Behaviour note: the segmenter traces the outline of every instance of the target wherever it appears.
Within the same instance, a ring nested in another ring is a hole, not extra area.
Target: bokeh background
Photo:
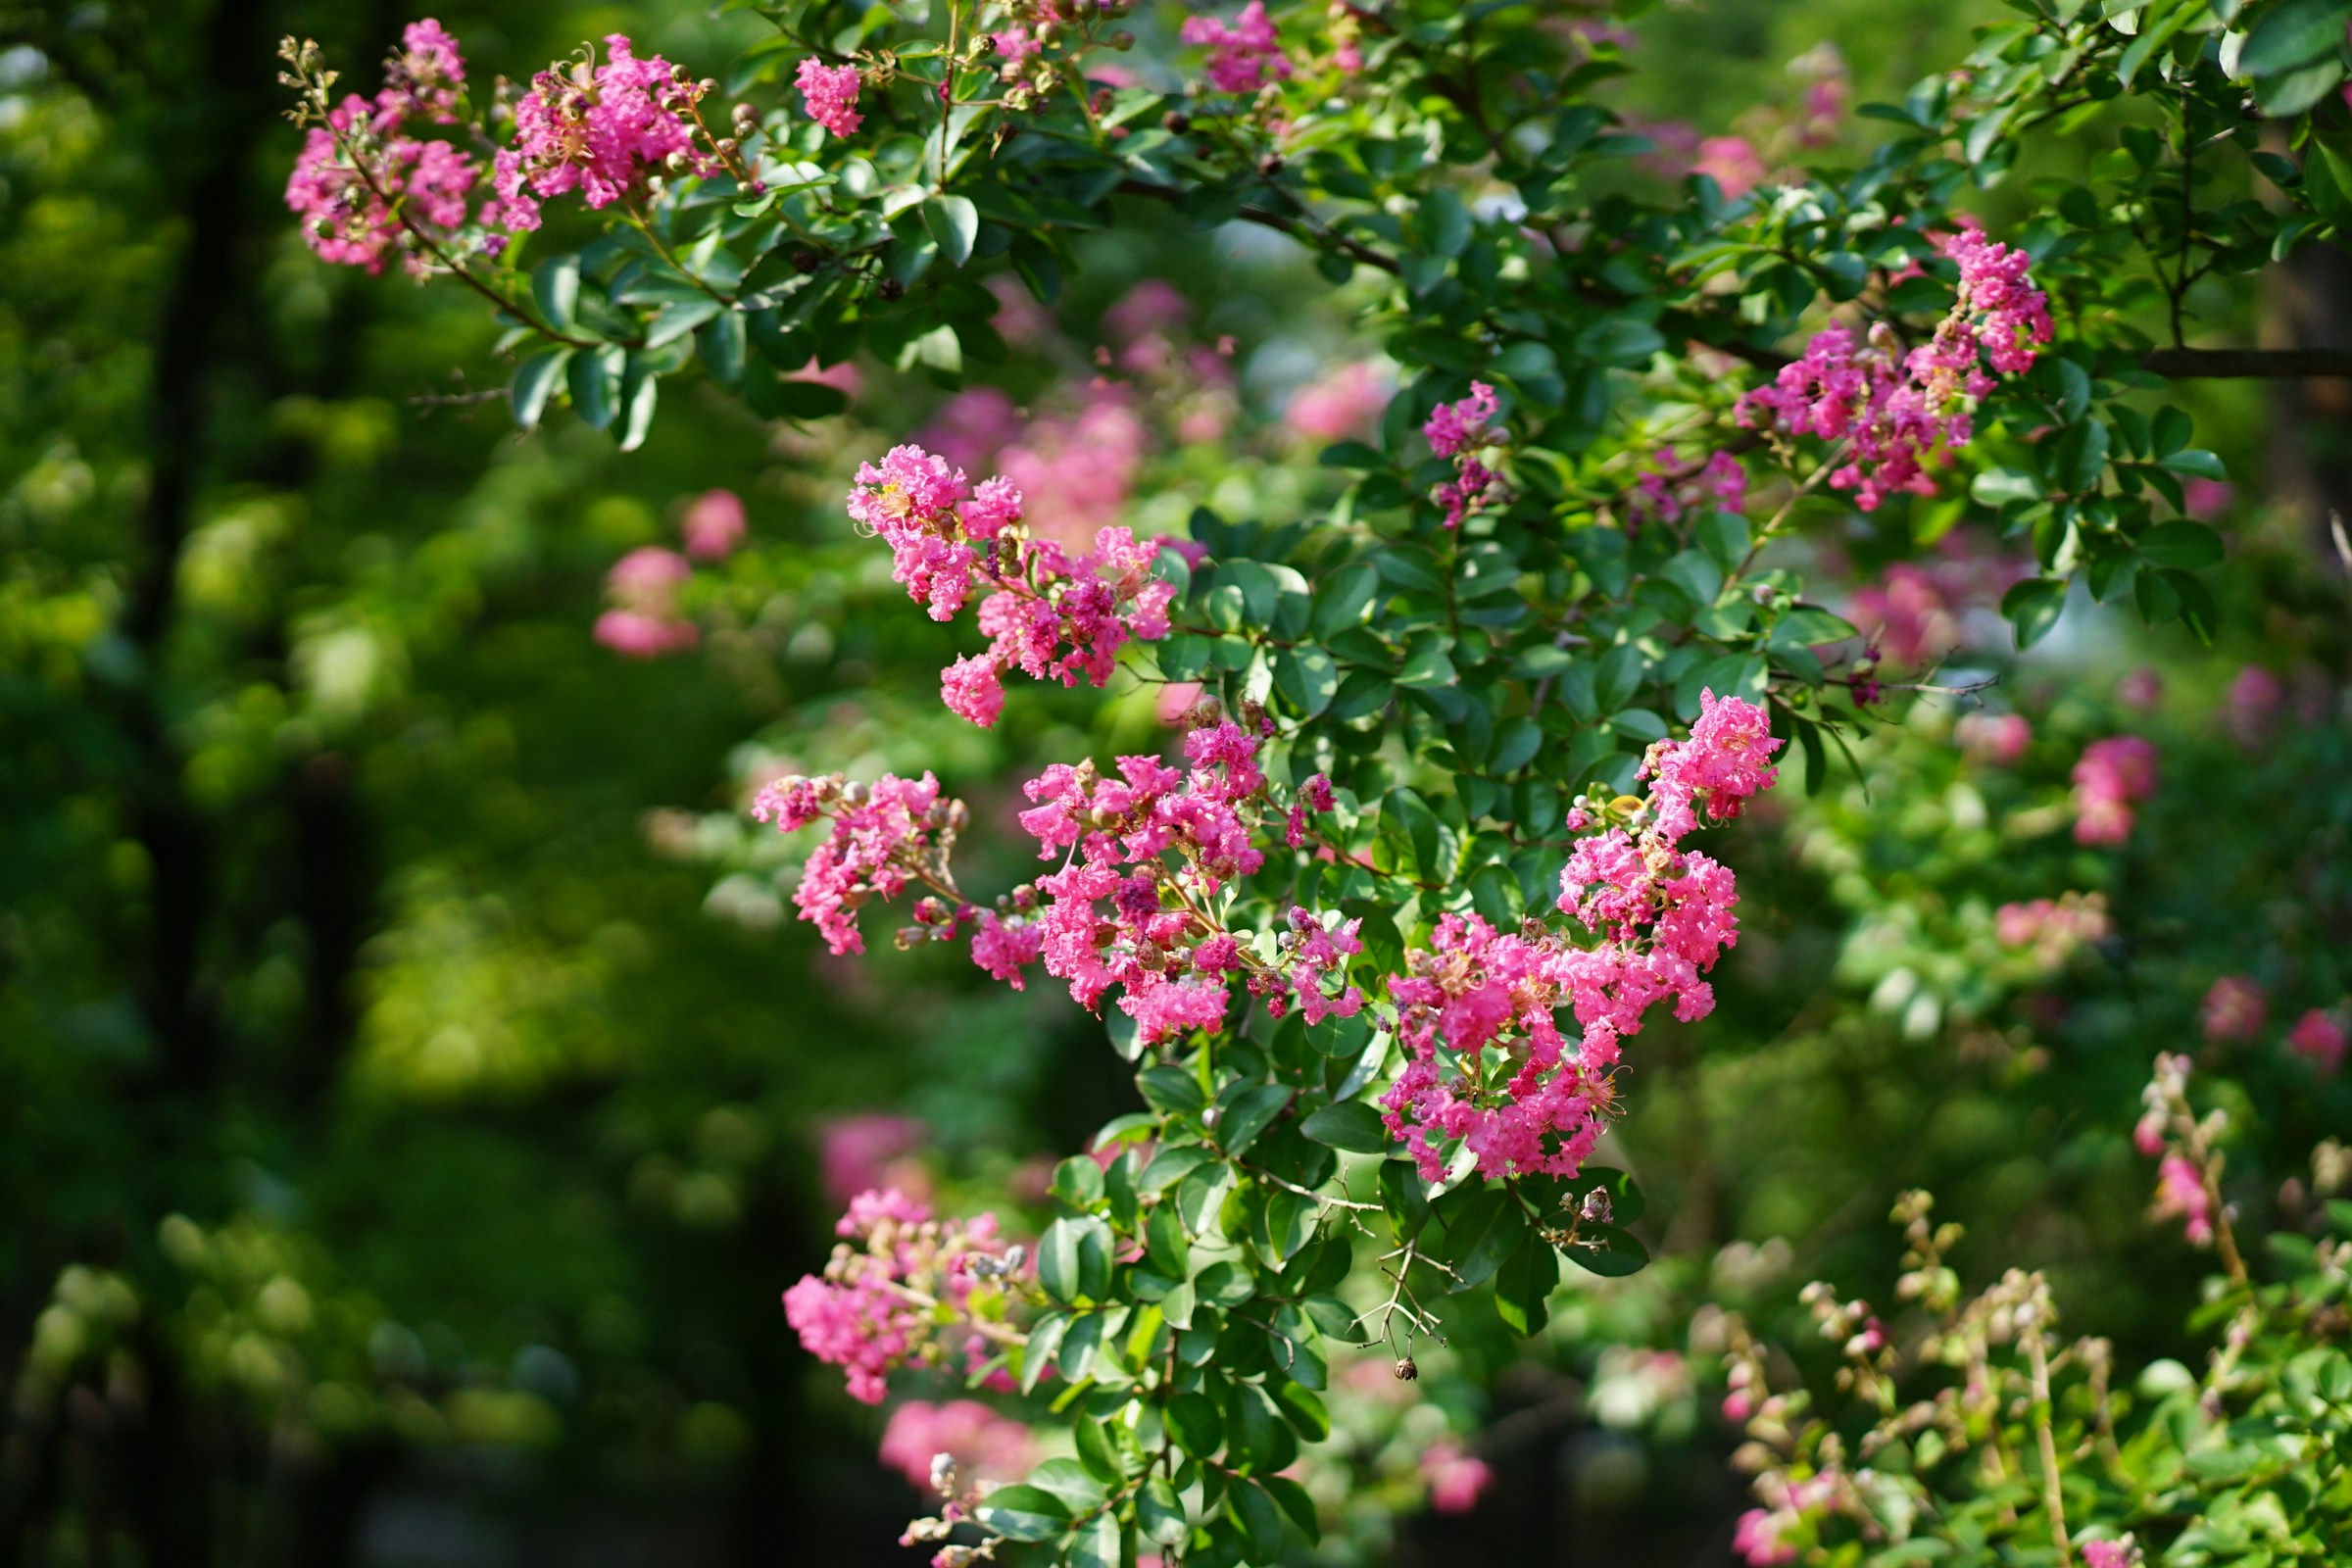
[[[276,1568],[917,1562],[895,1539],[920,1496],[877,1452],[888,1415],[853,1404],[784,1329],[778,1293],[821,1260],[846,1191],[880,1175],[1019,1218],[1048,1166],[1135,1101],[1095,1021],[1051,995],[1004,993],[932,954],[831,961],[791,918],[792,850],[738,819],[748,789],[785,767],[935,768],[976,807],[974,885],[1018,875],[1003,825],[1027,758],[1160,745],[1156,698],[1025,699],[985,738],[932,701],[954,635],[911,614],[838,510],[848,467],[915,428],[1029,474],[1068,522],[1308,515],[1337,492],[1313,453],[1377,413],[1385,373],[1351,294],[1259,232],[1190,233],[1157,212],[1090,241],[1093,265],[1050,313],[1008,286],[1001,362],[966,367],[966,392],[877,364],[832,371],[852,410],[804,429],[761,422],[714,388],[680,387],[637,454],[563,416],[526,438],[506,420],[496,326],[463,292],[317,266],[278,199],[296,146],[271,56],[281,33],[313,35],[363,77],[415,13],[385,0],[0,4],[0,1562]],[[2343,570],[2325,524],[2352,470],[2344,385],[2182,391],[2240,480],[2194,503],[2232,536],[2219,655],[2083,605],[2022,665],[1993,614],[2007,557],[1942,502],[1838,520],[1811,547],[1900,663],[2002,674],[1985,711],[2029,720],[2014,755],[1936,702],[1861,744],[1863,769],[1775,801],[1731,841],[1747,924],[1712,1020],[1645,1033],[1615,1157],[1642,1175],[1656,1267],[1628,1283],[1571,1285],[1533,1346],[1465,1320],[1412,1391],[1367,1361],[1344,1401],[1327,1562],[1722,1564],[1743,1494],[1707,1380],[1723,1304],[1797,1325],[1796,1285],[1889,1277],[1893,1194],[1926,1183],[1971,1227],[1972,1284],[2012,1262],[2051,1268],[2071,1326],[2114,1335],[2129,1365],[2183,1351],[2200,1260],[2143,1218],[2148,1176],[2127,1137],[2153,1052],[2206,1042],[2243,1081],[2246,1203],[2273,1206],[2318,1136],[2352,1131],[2345,1090],[2282,1032],[2352,984]],[[1649,176],[1752,177],[1793,146],[1867,142],[1849,108],[1961,56],[1986,0],[1698,0],[1625,20],[1559,8],[1638,68],[1615,101],[1660,147]],[[440,9],[477,74],[519,76],[610,30],[717,75],[759,24],[684,3],[471,0]],[[749,529],[662,602],[695,643],[650,659],[597,640],[616,563],[710,519],[736,498]],[[2352,347],[2343,256],[2328,250],[2246,294],[2200,300],[2200,328],[2225,339]],[[2159,743],[2165,783],[2121,852],[2072,839],[2068,773],[2086,741],[2128,730]],[[2218,1037],[2199,1004],[2225,974],[2261,988],[2264,1018]],[[2096,892],[2097,919],[2003,930],[2002,906]],[[1988,204],[2013,211],[2088,148],[2055,149]]]

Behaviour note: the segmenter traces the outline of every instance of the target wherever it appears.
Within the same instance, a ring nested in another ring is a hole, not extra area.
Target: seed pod
[[[1398,1359],[1394,1368],[1394,1376],[1397,1381],[1408,1382],[1417,1380],[1418,1374],[1417,1363],[1409,1356]]]
[[[906,290],[905,285],[895,277],[885,277],[879,285],[877,291],[881,299],[886,302],[895,302],[904,297]]]
[[[1180,111],[1169,111],[1162,119],[1163,128],[1173,134],[1183,134],[1191,128],[1191,118]]]

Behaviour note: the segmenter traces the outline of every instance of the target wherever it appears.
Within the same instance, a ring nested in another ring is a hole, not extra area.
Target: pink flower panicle
[[[2266,990],[2249,976],[2225,974],[2213,983],[2200,1004],[2200,1027],[2208,1044],[2248,1043],[2260,1037],[2268,1019],[2268,1000]]]
[[[385,83],[376,100],[377,112],[395,122],[415,117],[451,124],[466,77],[465,63],[455,38],[436,21],[428,18],[407,24],[400,47],[393,51],[385,65]]]
[[[1471,1512],[1494,1479],[1491,1465],[1451,1438],[1441,1438],[1424,1449],[1417,1468],[1428,1490],[1430,1507],[1438,1513],[1458,1514]]]
[[[2289,1050],[2311,1061],[2323,1075],[2333,1076],[2341,1067],[2347,1050],[2347,1030],[2340,1016],[2328,1010],[2314,1008],[2304,1013],[2288,1032],[2285,1042]]]
[[[1812,339],[1799,359],[1783,368],[1772,385],[1745,394],[1737,415],[1743,426],[1767,425],[1788,437],[1807,435],[1850,445],[1828,480],[1833,489],[1853,492],[1862,511],[1874,511],[1892,493],[1934,494],[1935,487],[1924,466],[1933,457],[1970,444],[1976,406],[1995,385],[1984,365],[2004,375],[2029,370],[2052,333],[2045,298],[2029,280],[2026,254],[1990,241],[1972,226],[1936,238],[1937,248],[1959,268],[1956,301],[1930,341],[1898,356],[1895,335],[1884,322],[1873,327],[1863,346],[1844,325],[1826,328]]]
[[[714,488],[694,499],[681,517],[680,530],[686,553],[697,560],[721,561],[735,551],[749,529],[744,502],[732,491]]]
[[[2139,1568],[2144,1560],[2133,1538],[2127,1535],[2115,1541],[2086,1541],[2080,1544],[2084,1568]]]
[[[803,96],[805,109],[809,118],[834,137],[846,137],[857,131],[863,122],[856,107],[861,83],[860,74],[854,64],[828,68],[814,57],[804,59],[797,69],[796,83]]]
[[[373,101],[350,94],[327,112],[325,124],[311,127],[283,194],[287,207],[297,216],[306,244],[323,261],[379,271],[397,250],[409,270],[421,277],[430,260],[410,230],[446,234],[465,226],[477,171],[461,151],[448,143],[416,139],[402,130],[411,120],[451,122],[466,68],[453,38],[430,19],[411,24],[385,67],[385,84]]]
[[[501,207],[497,220],[518,233],[539,226],[538,201],[577,191],[594,210],[610,206],[643,189],[647,178],[676,156],[698,174],[712,166],[696,148],[694,131],[686,115],[701,91],[685,72],[660,57],[638,58],[625,34],[606,37],[607,62],[597,66],[592,55],[540,72],[514,107],[515,144],[498,153],[493,172]]]
[[[2031,950],[2036,967],[2055,969],[2082,946],[2103,941],[2112,931],[2103,894],[2095,892],[2086,895],[2070,890],[2055,901],[2044,898],[2002,906],[1995,913],[1995,936],[2004,948]]]
[[[891,1413],[877,1453],[883,1464],[905,1476],[909,1484],[926,1492],[932,1490],[937,1460],[943,1456],[977,1483],[1008,1483],[1027,1475],[1039,1458],[1031,1428],[973,1399],[954,1399],[939,1404],[911,1398],[898,1405]]]
[[[1954,734],[1962,752],[1973,760],[2003,766],[2012,765],[2022,758],[2032,740],[2032,725],[2023,715],[2012,713],[1972,712],[1962,717],[1955,727]]]
[[[649,545],[624,555],[608,572],[606,590],[610,608],[599,616],[593,632],[597,642],[627,658],[650,659],[694,648],[699,640],[699,627],[676,609],[676,592],[692,576],[692,564],[675,552]]]
[[[891,1371],[913,1366],[943,1366],[964,1373],[988,1360],[992,1337],[1002,1334],[1006,1298],[1003,1281],[1023,1267],[1025,1250],[1005,1244],[991,1213],[969,1221],[936,1220],[927,1206],[893,1189],[860,1193],[837,1226],[838,1243],[821,1275],[806,1276],[783,1295],[785,1316],[810,1353],[845,1370],[851,1396],[869,1404],[882,1402]]]
[[[1479,460],[1478,453],[1496,439],[1491,427],[1500,409],[1494,387],[1474,380],[1469,397],[1437,407],[1422,428],[1435,456],[1453,460],[1456,477],[1438,486],[1432,498],[1446,510],[1445,526],[1457,529],[1467,515],[1481,505],[1497,476]]]
[[[2159,1166],[2158,1191],[2150,1216],[2159,1220],[2179,1217],[2183,1223],[2185,1236],[2191,1244],[2202,1247],[2211,1243],[2214,1233],[2212,1204],[2198,1166],[2186,1156],[2178,1152],[2165,1155]]]
[[[997,476],[970,487],[962,470],[916,446],[893,447],[880,465],[862,464],[846,506],[854,520],[891,545],[894,576],[937,620],[951,620],[985,584],[977,621],[993,642],[985,653],[960,659],[941,674],[945,706],[983,727],[993,724],[1003,706],[1002,676],[1010,669],[1074,687],[1082,679],[1102,687],[1114,671],[1117,650],[1129,641],[1153,641],[1166,636],[1174,585],[1152,575],[1158,548],[1120,525],[1098,529],[1093,552],[1071,559],[1057,543],[1028,537],[1023,527],[1024,497],[1009,480]]]
[[[1100,776],[1091,762],[1053,765],[1024,788],[1034,807],[1020,814],[1023,827],[1041,844],[1041,858],[1063,860],[1062,868],[1012,894],[1012,914],[995,933],[986,958],[976,939],[974,958],[1002,978],[1012,978],[1012,932],[1026,941],[1024,961],[1041,960],[1082,1005],[1097,1009],[1112,987],[1145,1043],[1224,1024],[1236,974],[1278,1014],[1296,1001],[1310,1021],[1357,1013],[1364,998],[1346,978],[1348,960],[1360,951],[1355,920],[1332,925],[1305,909],[1293,909],[1277,944],[1279,961],[1269,964],[1201,914],[1227,883],[1259,869],[1265,857],[1251,842],[1267,784],[1256,760],[1260,740],[1240,722],[1211,720],[1193,728],[1184,739],[1185,769],[1141,755],[1118,759],[1116,777]],[[1298,791],[1302,800],[1330,802],[1329,785],[1311,779]]]
[[[1614,826],[1579,841],[1563,873],[1557,907],[1587,927],[1595,945],[1582,948],[1537,926],[1522,934],[1499,934],[1476,915],[1442,915],[1428,950],[1407,955],[1407,972],[1388,982],[1408,1065],[1381,1100],[1385,1122],[1430,1180],[1442,1175],[1450,1144],[1472,1150],[1481,1175],[1575,1174],[1604,1128],[1622,1038],[1639,1031],[1649,1006],[1672,998],[1677,1017],[1691,1022],[1712,1010],[1713,993],[1701,976],[1737,939],[1737,886],[1730,870],[1703,855],[1676,849],[1704,811],[1711,820],[1740,816],[1751,795],[1775,782],[1768,717],[1760,707],[1707,692],[1690,740],[1654,746],[1644,768],[1653,781],[1638,834]],[[1582,1038],[1572,1045],[1561,1036],[1553,1009],[1572,1007]]]
[[[2157,752],[2152,743],[2137,736],[2116,736],[2096,741],[2086,747],[2072,772],[2073,798],[2077,818],[2073,835],[2080,844],[2118,845],[2129,838],[2135,816],[2133,806],[2153,793],[2157,777]]]
[[[858,911],[871,897],[895,898],[913,881],[952,888],[947,862],[956,839],[969,819],[961,801],[941,799],[937,780],[928,771],[917,781],[884,774],[870,785],[848,782],[839,775],[781,778],[760,789],[750,810],[757,821],[774,821],[779,832],[791,832],[824,817],[832,822],[831,836],[810,854],[794,899],[803,918],[815,924],[834,955],[864,952]],[[962,915],[960,909],[944,917],[950,926]],[[931,910],[917,910],[918,921]]]
[[[1196,16],[1185,19],[1179,34],[1183,43],[1206,46],[1211,50],[1204,71],[1210,85],[1218,92],[1239,94],[1255,93],[1270,80],[1286,79],[1293,70],[1262,0],[1250,0],[1230,24],[1216,18]]]
[[[1675,524],[1695,514],[1716,511],[1739,513],[1744,510],[1747,486],[1746,474],[1736,458],[1725,452],[1714,452],[1694,469],[1680,465],[1671,449],[1660,449],[1627,499],[1628,514],[1639,519]]]

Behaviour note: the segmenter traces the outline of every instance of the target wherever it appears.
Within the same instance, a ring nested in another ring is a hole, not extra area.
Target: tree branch
[[[2334,377],[2352,378],[2352,350],[2328,349],[2260,350],[2218,350],[2174,348],[2153,350],[2141,356],[2141,368],[2168,378],[2269,378]]]

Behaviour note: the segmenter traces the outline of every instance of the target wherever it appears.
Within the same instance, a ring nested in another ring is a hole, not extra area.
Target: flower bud
[[[1415,1381],[1419,1375],[1416,1362],[1408,1355],[1397,1360],[1393,1369],[1393,1375],[1397,1381],[1408,1382]]]

